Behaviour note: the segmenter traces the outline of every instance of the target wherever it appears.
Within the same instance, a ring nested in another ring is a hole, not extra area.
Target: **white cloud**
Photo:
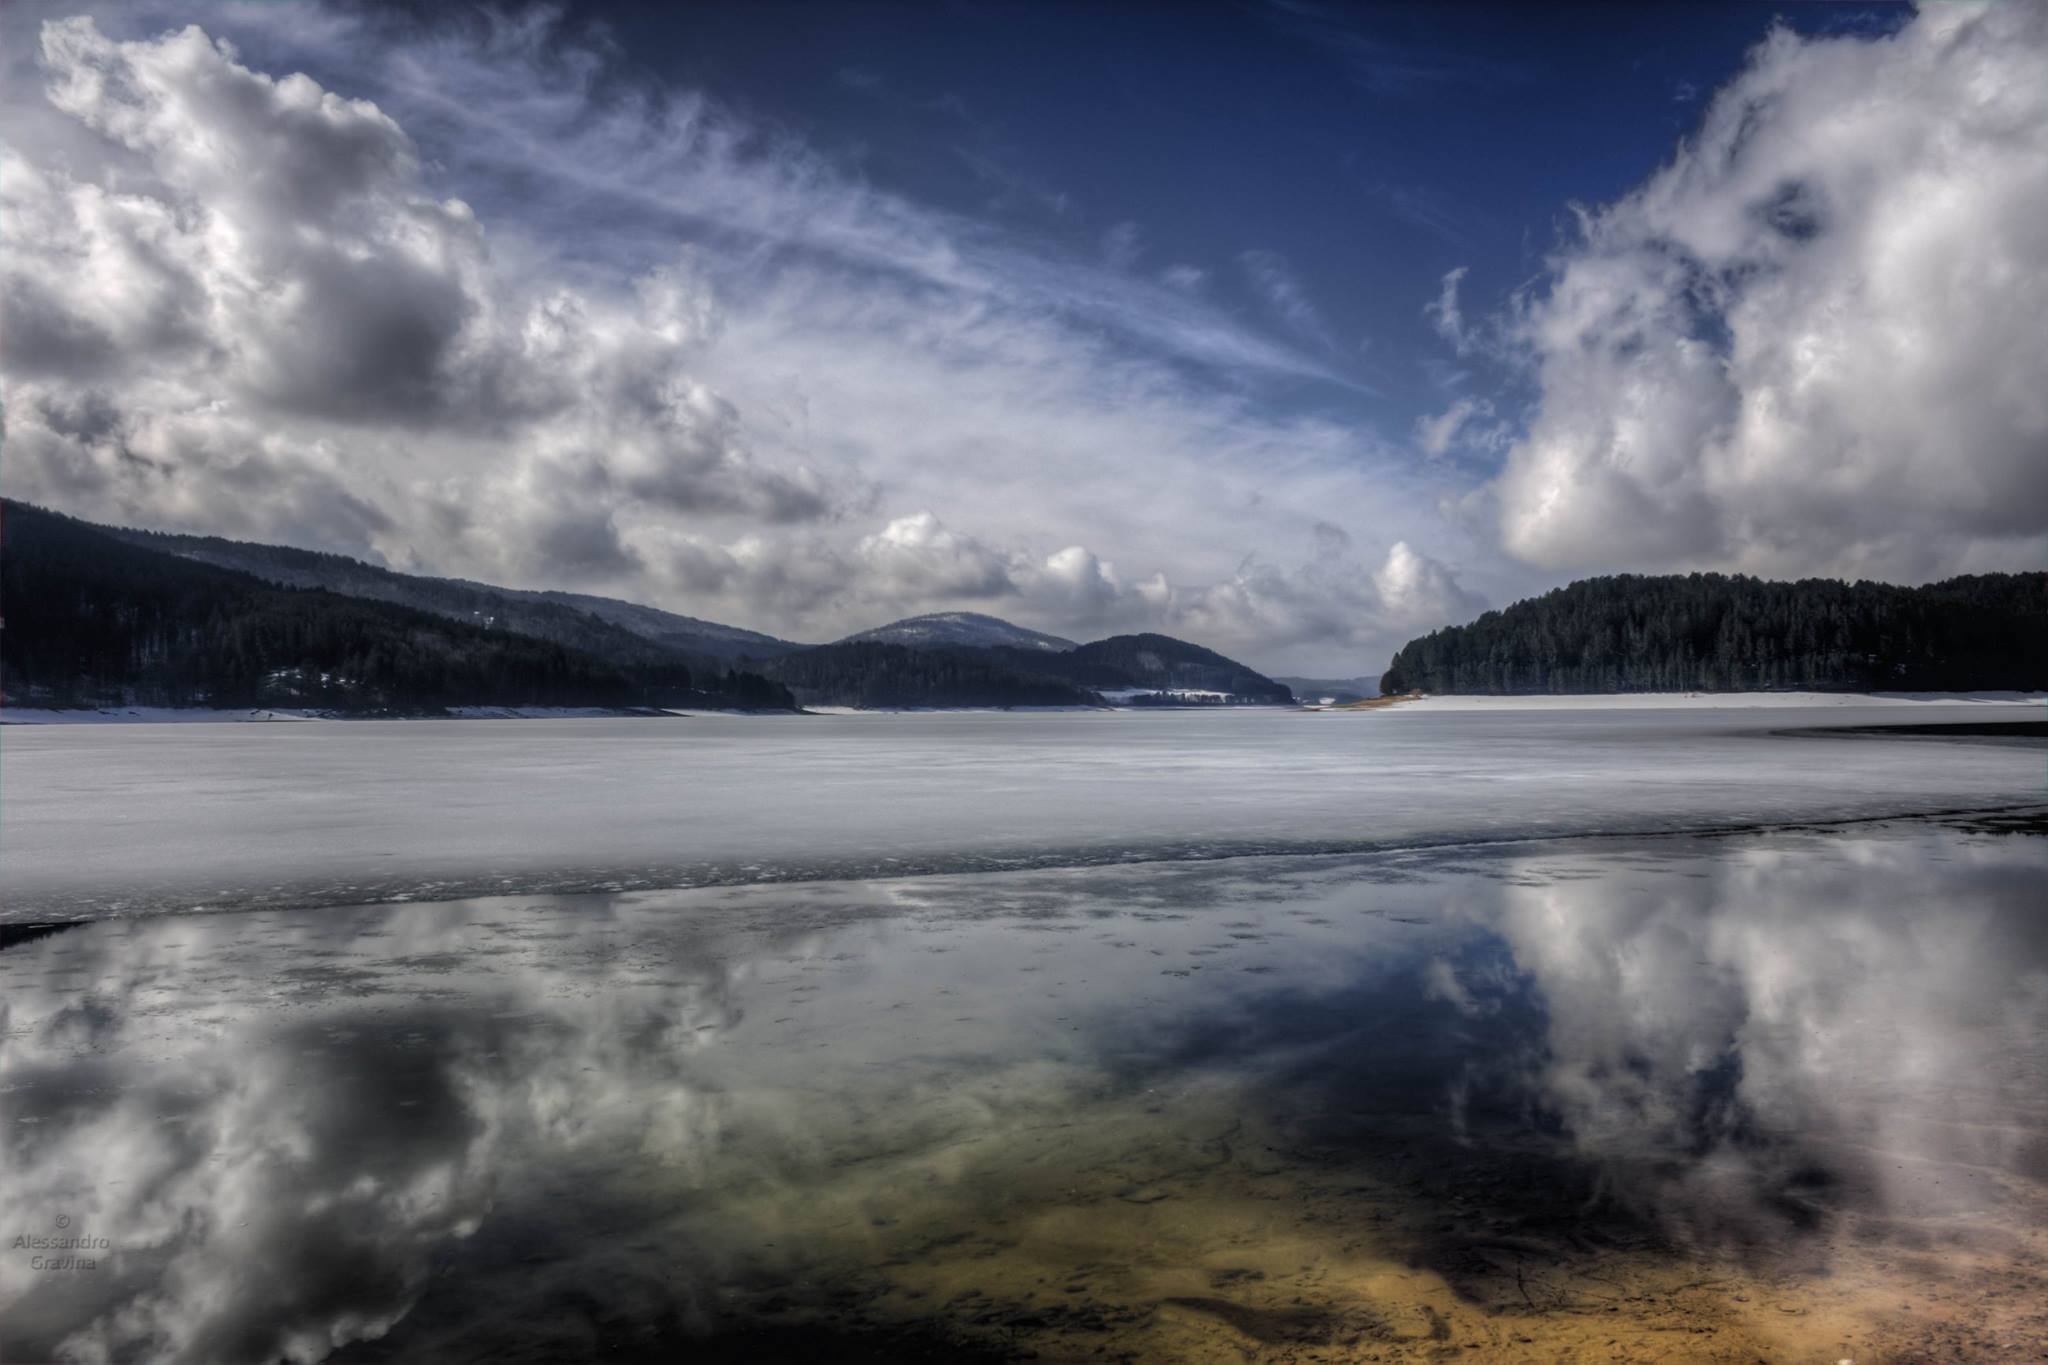
[[[1444,565],[1413,549],[1405,542],[1395,542],[1373,580],[1384,615],[1390,623],[1409,628],[1438,625],[1476,614],[1482,604],[1475,596],[1462,590],[1451,571]]]
[[[1498,424],[1481,424],[1493,415],[1493,405],[1487,400],[1468,396],[1457,399],[1444,412],[1419,419],[1416,426],[1416,440],[1425,455],[1433,459],[1442,457],[1462,442],[1488,449],[1496,448],[1504,437]]]
[[[190,27],[150,41],[114,42],[87,18],[46,24],[40,37],[52,104],[131,154],[90,180],[10,154],[0,166],[0,202],[14,230],[0,278],[6,309],[4,368],[16,380],[9,420],[17,491],[62,496],[89,511],[296,538],[358,551],[420,544],[419,512],[434,505],[473,523],[504,507],[512,515],[477,529],[481,539],[524,547],[507,568],[612,576],[635,565],[615,523],[633,507],[734,514],[776,523],[825,515],[825,483],[805,467],[767,468],[750,455],[734,411],[689,373],[710,326],[702,290],[658,269],[619,293],[526,285],[494,263],[484,230],[466,204],[427,192],[417,151],[396,122],[368,103],[337,98],[302,75],[275,80],[238,63],[232,50]],[[445,488],[437,494],[409,478],[429,463]]]
[[[1472,340],[1467,333],[1459,299],[1460,285],[1470,267],[1460,266],[1446,273],[1441,282],[1438,297],[1425,306],[1424,315],[1443,339],[1449,343],[1462,355],[1472,348]]]
[[[1268,309],[1292,333],[1326,351],[1337,349],[1332,334],[1289,262],[1279,253],[1265,248],[1242,252],[1239,259],[1249,281]]]
[[[861,540],[860,555],[873,567],[875,583],[902,601],[994,598],[1017,592],[1008,560],[971,536],[957,535],[945,527],[935,515],[927,511],[893,520],[879,532]]]
[[[1461,587],[1450,567],[1400,542],[1393,544],[1379,568],[1370,570],[1349,555],[1349,540],[1317,534],[1318,554],[1292,570],[1251,558],[1222,582],[1185,589],[1159,584],[1168,600],[1163,616],[1191,638],[1257,638],[1281,658],[1289,647],[1320,641],[1340,641],[1354,673],[1377,671],[1386,662],[1381,652],[1385,640],[1405,641],[1418,630],[1469,618],[1483,606],[1479,598]]]
[[[1953,892],[1956,850],[1944,836],[1853,843],[1821,858],[1811,848],[1747,847],[1719,850],[1703,873],[1669,880],[1656,895],[1624,876],[1559,884],[1533,864],[1519,885],[1503,883],[1494,922],[1514,957],[1512,974],[1453,982],[1475,1012],[1533,987],[1547,1014],[1543,1043],[1512,1063],[1587,1158],[1610,1164],[1616,1196],[1638,1199],[1648,1215],[1691,1234],[1757,1230],[1785,1216],[1773,1197],[1817,1159],[1857,1187],[1880,1214],[1953,1198],[1953,1169],[2012,1169],[2020,1140],[1997,1115],[2012,1091],[1983,1044],[1985,1028],[2024,1038],[2041,1029],[2048,996],[2013,984],[2030,957],[2009,951],[2009,933],[2032,919],[2033,889],[2017,867],[1984,877],[1970,935],[1929,937],[1923,908]],[[1686,1170],[1658,1158],[1685,1149],[1707,1158]],[[1981,849],[1959,855],[1983,872],[1999,859]],[[1758,1130],[1781,1134],[1781,1141],[1756,1142]]]
[[[1498,486],[1507,548],[1548,567],[1723,566],[1776,574],[1839,573],[1914,579],[1980,567],[2037,565],[2048,551],[2048,391],[2039,380],[2048,322],[2048,10],[2024,4],[1931,7],[1886,37],[1803,38],[1777,29],[1709,107],[1700,130],[1659,173],[1617,204],[1583,215],[1581,235],[1557,255],[1548,287],[1515,318],[1514,332],[1541,394]],[[1446,326],[1457,336],[1454,292],[1446,291]]]
[[[1361,648],[1375,666],[1397,643],[1303,594],[1355,600],[1356,582],[1279,569],[1287,592],[1248,591],[1240,568],[1296,562],[1311,522],[1339,515],[1367,544],[1460,534],[1433,511],[1445,490],[1354,416],[1266,404],[1264,385],[1355,395],[1331,365],[1319,318],[1277,255],[1247,260],[1281,326],[1269,333],[1210,299],[1194,266],[1137,269],[1138,224],[1108,230],[1105,263],[881,193],[798,143],[753,129],[699,94],[624,87],[601,55],[573,47],[544,15],[447,30],[354,11],[218,8],[201,29],[155,30],[141,8],[40,28],[28,6],[10,9],[5,111],[16,136],[0,159],[9,456],[8,492],[93,518],[305,544],[424,571],[523,585],[577,584],[801,638],[832,638],[891,614],[999,600],[1030,624],[1079,637],[1112,629],[1183,629],[1268,667],[1352,668]]]
[[[1041,595],[1052,594],[1062,609],[1064,619],[1099,620],[1110,607],[1124,599],[1125,591],[1118,579],[1113,565],[1104,562],[1090,549],[1077,545],[1066,547],[1047,557],[1040,567],[1037,581]]]

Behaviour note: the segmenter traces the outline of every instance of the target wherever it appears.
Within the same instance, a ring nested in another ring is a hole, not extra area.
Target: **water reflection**
[[[2039,913],[2048,839],[1905,823],[1846,831],[1339,859],[1281,860],[89,925],[0,952],[0,1213],[10,1240],[68,1237],[94,1247],[0,1255],[0,1359],[546,1359],[593,1353],[914,1355],[1354,1353],[1394,1360],[1464,1348],[1541,1360],[1564,1350],[1819,1355],[2041,1349],[2048,1140],[2048,920]]]

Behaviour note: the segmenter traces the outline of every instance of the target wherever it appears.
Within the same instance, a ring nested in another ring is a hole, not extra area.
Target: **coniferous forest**
[[[1226,693],[1228,704],[1292,704],[1292,692],[1240,663],[1197,645],[1154,633],[1113,637],[1061,651],[1001,646],[948,645],[923,647],[857,639],[799,651],[757,664],[769,676],[787,684],[802,703],[881,707],[1102,705],[1102,692],[1153,689],[1145,695],[1124,698],[1127,705],[1189,705],[1188,693]]]
[[[431,711],[450,706],[685,706],[788,708],[794,705],[785,687],[754,674],[668,658],[626,668],[552,641],[446,618],[386,602],[274,585],[244,573],[149,549],[60,514],[8,500],[5,504],[0,559],[0,688],[10,704],[56,706],[156,705],[230,708],[280,706],[362,713]]]
[[[1383,692],[1500,694],[1784,690],[1915,691],[2048,690],[2048,573],[1968,575],[1920,587],[1815,579],[1780,582],[1717,574],[1652,576],[1618,575],[1582,581],[1411,641],[1396,654],[1380,685]]]
[[[1052,677],[1021,672],[992,657],[994,651],[972,648],[921,649],[873,641],[852,641],[812,648],[761,664],[806,703],[853,706],[861,708],[1100,705],[1102,700],[1091,692]]]
[[[1045,674],[1084,688],[1114,690],[1137,687],[1176,691],[1210,691],[1228,694],[1244,704],[1288,704],[1295,700],[1290,689],[1240,663],[1204,647],[1157,633],[1112,636],[1060,652],[1005,648],[982,651],[999,657],[1020,672]]]
[[[1213,651],[1162,635],[1119,636],[1059,651],[961,645],[911,646],[860,640],[810,647],[611,599],[524,591],[397,573],[343,557],[275,546],[102,527],[27,504],[0,502],[0,688],[12,705],[69,708],[148,706],[223,708],[289,707],[352,714],[423,714],[458,706],[683,707],[792,710],[799,702],[875,708],[1102,705],[1101,690],[1147,689],[1134,703],[1182,704],[1190,693],[1219,693],[1227,703],[1289,703],[1288,689]]]

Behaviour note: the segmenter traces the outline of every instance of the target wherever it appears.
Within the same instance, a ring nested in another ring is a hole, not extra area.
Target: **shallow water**
[[[547,1360],[566,1358],[1097,1359],[2021,1359],[2048,1351],[2048,844],[2039,815],[1715,836],[1566,840],[1406,853],[1265,859],[95,922],[0,951],[0,1218],[17,1233],[104,1239],[91,1268],[35,1270],[29,1249],[0,1253],[0,1359]]]
[[[1904,708],[1320,714],[1255,708],[1161,713],[951,714],[685,719],[0,727],[0,922],[550,891],[563,892],[1351,849],[1931,812],[2043,799],[2048,773],[2041,750],[1905,736],[1786,733],[1818,726],[1985,719],[1985,707],[1920,705]]]

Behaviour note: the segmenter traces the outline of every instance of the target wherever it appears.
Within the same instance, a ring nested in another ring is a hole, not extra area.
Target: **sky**
[[[737,3],[660,6],[11,3],[0,14],[0,492],[98,520],[301,545],[426,573],[603,592],[803,640],[826,640],[912,612],[975,609],[1073,638],[1160,629],[1282,674],[1376,675],[1403,640],[1591,573],[1712,570],[1916,581],[2048,562],[2048,6],[1446,6]]]

